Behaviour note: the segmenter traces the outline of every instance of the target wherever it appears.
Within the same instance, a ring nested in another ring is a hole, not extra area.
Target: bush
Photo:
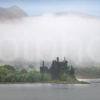
[[[41,81],[48,81],[52,80],[51,75],[47,73],[41,73]]]

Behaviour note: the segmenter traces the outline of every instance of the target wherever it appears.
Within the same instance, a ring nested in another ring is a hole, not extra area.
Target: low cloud
[[[58,56],[62,58],[62,60],[64,56],[65,58],[73,62],[78,65],[82,65],[84,63],[92,63],[99,64],[100,62],[100,18],[93,17],[74,14],[69,14],[67,15],[48,15],[31,17],[27,17],[20,20],[14,21],[9,20],[11,21],[0,22],[0,59],[3,60],[8,61],[12,61],[19,58],[22,59],[24,59],[30,61],[38,61],[43,60],[43,59],[48,61],[53,59]]]

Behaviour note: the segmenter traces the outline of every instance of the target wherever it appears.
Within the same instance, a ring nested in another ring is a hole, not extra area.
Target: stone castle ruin
[[[57,80],[59,80],[62,76],[66,75],[64,76],[68,76],[75,77],[75,74],[74,76],[75,72],[73,67],[68,65],[68,61],[64,58],[64,60],[62,61],[59,60],[59,57],[57,57],[56,60],[53,60],[51,65],[49,69],[47,65],[46,67],[43,60],[43,62],[41,68],[40,66],[40,71],[42,74],[49,73],[51,75],[52,79]]]

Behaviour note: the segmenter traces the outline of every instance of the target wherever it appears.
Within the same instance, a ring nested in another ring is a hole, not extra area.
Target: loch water
[[[90,84],[54,84],[56,83],[48,84],[50,83],[46,84],[37,83],[31,84],[0,84],[0,100],[100,100],[100,79],[97,79],[93,80],[84,80],[90,82]]]

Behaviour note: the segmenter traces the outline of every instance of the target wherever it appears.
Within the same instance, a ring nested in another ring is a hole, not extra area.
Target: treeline
[[[78,68],[74,69],[76,70],[76,76],[82,78],[100,78],[100,68],[98,67],[85,67],[83,68]]]
[[[44,73],[44,74],[39,71],[38,71],[33,68],[30,69],[32,70],[27,70],[23,68],[20,68],[20,69],[13,67],[15,66],[7,65],[1,65],[0,68],[0,82],[5,82],[3,83],[8,82],[12,82],[12,83],[16,82],[14,83],[19,82],[51,82],[56,80],[53,80],[51,74],[47,73]],[[63,74],[65,75],[61,76],[61,80],[58,81],[65,81],[63,80],[68,81],[75,81],[75,79],[70,76],[66,74],[67,75]]]
[[[33,69],[30,70],[30,71],[23,68],[19,69],[17,69],[13,66],[7,65],[4,65],[0,66],[0,82],[39,82],[43,80],[47,81],[50,80],[50,76],[48,75],[44,75],[44,77],[40,77],[42,76],[40,72]]]

